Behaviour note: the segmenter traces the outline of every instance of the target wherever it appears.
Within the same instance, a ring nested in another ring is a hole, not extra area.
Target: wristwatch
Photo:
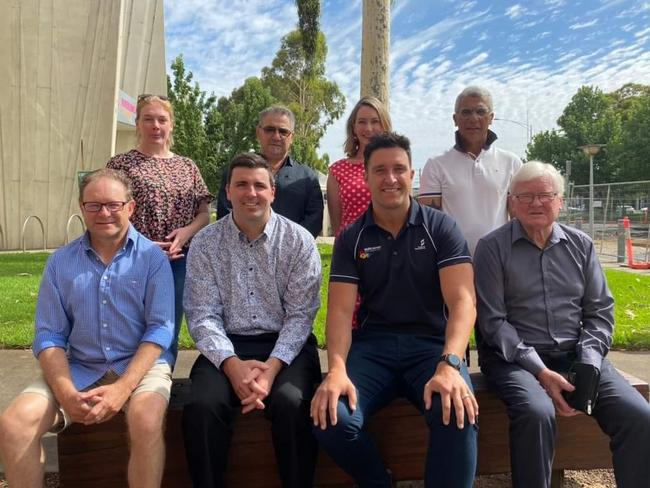
[[[459,371],[460,371],[462,362],[460,358],[455,354],[451,353],[447,353],[449,354],[445,354],[441,355],[440,359],[445,362],[452,367]]]

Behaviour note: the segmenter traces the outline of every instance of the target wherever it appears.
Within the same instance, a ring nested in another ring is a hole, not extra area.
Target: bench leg
[[[564,470],[562,469],[554,469],[553,471],[552,469],[551,480],[551,488],[562,488],[564,484]]]

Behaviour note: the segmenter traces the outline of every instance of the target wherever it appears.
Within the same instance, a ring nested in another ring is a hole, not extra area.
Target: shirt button
[[[107,346],[105,349],[108,351],[112,350],[111,349],[110,346]]]
[[[108,302],[106,300],[102,300],[102,304],[106,304]]]
[[[103,280],[107,280],[109,278],[107,276],[103,276]]]
[[[254,269],[251,267],[249,267],[249,271],[252,271]]]
[[[105,324],[104,322],[102,325],[103,328],[106,328],[107,326],[106,322]]]
[[[397,251],[393,251],[393,255],[397,255],[399,253]]]
[[[252,316],[253,319],[257,319],[257,316],[255,315]]]
[[[254,293],[251,291],[250,294],[252,297]]]

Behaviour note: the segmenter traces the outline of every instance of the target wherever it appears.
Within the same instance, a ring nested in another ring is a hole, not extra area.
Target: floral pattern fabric
[[[124,172],[132,180],[133,196],[137,206],[130,220],[136,229],[152,241],[165,241],[165,237],[173,230],[190,224],[196,215],[199,207],[203,202],[211,202],[213,198],[204,182],[199,170],[195,163],[189,158],[177,155],[167,158],[158,158],[146,155],[134,149],[126,153],[116,155],[107,163],[107,167]]]

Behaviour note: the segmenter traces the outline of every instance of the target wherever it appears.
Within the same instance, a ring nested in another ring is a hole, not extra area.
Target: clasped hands
[[[282,368],[282,362],[276,358],[270,357],[266,362],[255,360],[242,360],[235,356],[231,356],[222,362],[222,370],[229,379],[234,390],[240,400],[242,407],[242,415],[257,409],[261,410],[265,408],[264,400],[270,393],[276,376]]]
[[[61,406],[74,422],[81,423],[85,425],[96,424],[104,422],[110,419],[120,411],[128,400],[131,394],[131,390],[125,385],[118,381],[114,383],[97,387],[87,391],[76,391],[69,395],[61,402]]]

